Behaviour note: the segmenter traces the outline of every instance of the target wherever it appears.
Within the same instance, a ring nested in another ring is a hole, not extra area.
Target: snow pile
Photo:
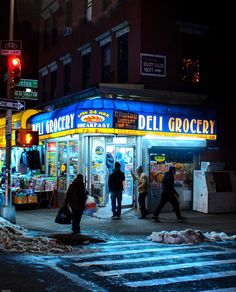
[[[72,247],[58,242],[54,239],[49,238],[41,236],[35,237],[27,236],[27,230],[17,225],[13,224],[1,217],[0,218],[0,251],[20,252],[29,253],[40,253],[51,252],[53,253],[68,252],[72,251]]]
[[[179,231],[168,231],[154,232],[149,236],[146,238],[149,240],[160,243],[176,244],[187,243],[193,243],[207,241],[231,240],[236,240],[236,235],[230,236],[223,232],[217,233],[218,232],[202,233],[202,232],[198,230],[186,229],[187,230]]]

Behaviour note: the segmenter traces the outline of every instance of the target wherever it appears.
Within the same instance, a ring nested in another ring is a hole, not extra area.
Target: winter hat
[[[121,167],[120,163],[119,162],[115,162],[115,169],[120,169]]]
[[[143,171],[141,164],[137,169],[137,172],[138,170],[141,174]]]
[[[169,172],[175,172],[176,170],[177,169],[173,166],[170,166],[169,168]]]
[[[81,181],[83,181],[83,175],[79,173],[76,178],[76,180]]]

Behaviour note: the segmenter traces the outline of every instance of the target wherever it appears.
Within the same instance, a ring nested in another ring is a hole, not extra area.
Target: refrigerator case
[[[227,213],[236,211],[236,176],[234,171],[210,171],[194,170],[193,195],[193,210],[205,213]]]

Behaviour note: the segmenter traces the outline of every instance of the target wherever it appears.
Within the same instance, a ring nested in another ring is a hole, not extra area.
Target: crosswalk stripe
[[[219,289],[209,290],[199,291],[202,292],[213,292],[211,291],[216,292],[235,292],[236,291],[236,287],[233,287],[229,288],[225,288]]]
[[[188,246],[184,245],[186,246],[171,247],[163,248],[158,247],[150,249],[143,249],[129,250],[121,251],[121,250],[113,252],[108,252],[110,251],[104,252],[98,252],[89,254],[85,254],[78,256],[81,258],[88,258],[104,256],[122,255],[144,253],[156,252],[156,251],[160,252],[165,251],[172,251],[184,249],[196,249],[200,247],[198,246]]]
[[[224,251],[218,251],[216,252],[211,252],[191,253],[186,253],[175,255],[168,255],[158,256],[156,255],[152,257],[138,258],[132,259],[114,260],[110,260],[92,261],[88,262],[74,263],[74,265],[81,266],[103,265],[112,265],[126,263],[134,263],[151,261],[164,260],[168,259],[172,259],[188,257],[195,257],[206,256],[219,255],[228,254],[232,252]]]
[[[105,243],[99,243],[99,246],[92,246],[91,249],[98,249],[98,248],[102,249],[106,249],[107,247],[112,248],[119,248],[132,247],[151,246],[155,246],[158,244],[154,242],[133,242],[127,243],[126,241],[124,245],[123,241],[118,244],[112,244],[108,242]]]
[[[171,284],[175,283],[188,282],[205,280],[212,279],[229,277],[236,276],[236,271],[232,269],[232,271],[221,272],[217,272],[202,274],[196,274],[188,276],[175,277],[159,279],[155,279],[139,281],[128,282],[122,283],[125,285],[129,287],[135,288],[139,287],[158,286]]]
[[[195,267],[199,267],[216,265],[231,264],[236,263],[236,259],[228,259],[230,260],[225,260],[205,261],[189,263],[177,264],[160,266],[156,266],[140,268],[122,269],[113,270],[109,271],[93,272],[96,274],[100,276],[113,276],[117,275],[134,274],[141,273],[154,272],[152,273],[168,271],[172,270],[188,268]]]

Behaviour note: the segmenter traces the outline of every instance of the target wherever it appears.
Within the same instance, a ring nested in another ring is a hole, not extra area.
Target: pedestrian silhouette
[[[173,206],[173,210],[175,213],[178,221],[181,221],[187,219],[181,215],[179,205],[178,198],[179,196],[177,192],[174,187],[174,176],[176,172],[176,168],[174,166],[170,166],[168,172],[165,172],[164,177],[162,181],[162,185],[161,200],[155,212],[154,213],[153,220],[156,222],[160,222],[159,218],[158,217],[161,210],[166,204],[168,202]]]

